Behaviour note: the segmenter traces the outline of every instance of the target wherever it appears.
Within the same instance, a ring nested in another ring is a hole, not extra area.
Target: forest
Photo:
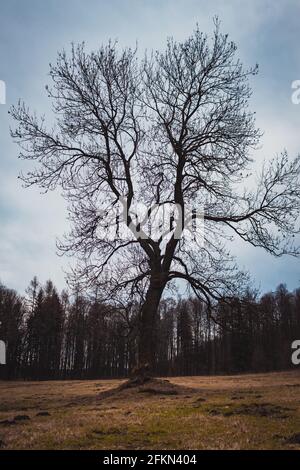
[[[138,331],[140,306],[134,303],[118,309],[99,301],[96,294],[92,297],[78,292],[71,295],[64,291],[60,294],[51,281],[41,286],[35,276],[30,283],[25,296],[21,296],[15,291],[0,284],[0,337],[7,345],[7,364],[0,366],[1,378],[34,380],[115,378],[129,376],[136,363],[138,351]],[[206,305],[197,298],[165,298],[160,303],[155,332],[157,348],[155,352],[155,374],[162,376],[207,375],[284,370],[294,367],[291,361],[291,343],[300,336],[300,288],[290,293],[282,283],[274,292],[268,292],[261,296],[250,288],[244,297],[216,303],[212,314],[208,314]]]

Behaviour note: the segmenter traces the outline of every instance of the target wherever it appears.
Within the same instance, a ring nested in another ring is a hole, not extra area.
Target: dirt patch
[[[178,391],[174,389],[164,389],[147,387],[141,389],[137,391],[140,393],[145,393],[153,395],[178,395]]]
[[[236,410],[236,414],[240,414],[253,416],[268,417],[275,417],[286,418],[286,411],[290,411],[290,409],[285,407],[281,407],[280,405],[275,405],[271,403],[255,403],[248,405],[242,405]]]
[[[0,421],[0,425],[5,426],[9,426],[18,424],[20,422],[29,421],[30,419],[31,418],[27,415],[16,415],[14,418]]]
[[[93,432],[91,433],[98,435],[108,436],[113,435],[122,435],[126,434],[126,430],[122,429],[113,429],[107,430],[99,429],[95,429],[91,431]]]
[[[291,411],[291,409],[272,404],[273,403],[253,403],[249,404],[243,404],[236,406],[229,405],[225,405],[221,407],[212,408],[208,410],[208,414],[215,416],[220,415],[225,417],[229,417],[235,415],[239,415],[260,417],[264,417],[279,418],[284,419],[288,417],[286,413],[287,411]]]
[[[285,439],[285,443],[288,444],[300,444],[300,433],[296,433],[292,435]]]
[[[97,398],[102,399],[110,397],[122,397],[127,398],[134,397],[138,394],[142,393],[150,396],[154,395],[159,396],[159,395],[164,396],[171,395],[169,396],[183,395],[189,392],[196,393],[196,390],[191,390],[185,387],[171,383],[169,380],[153,378],[149,378],[142,384],[129,380],[126,382],[115,388],[101,392],[100,393]]]
[[[10,420],[4,420],[0,421],[0,425],[4,426],[8,426],[18,424],[12,419]]]
[[[14,421],[25,421],[30,420],[30,417],[27,415],[17,415],[14,417]]]
[[[200,397],[198,397],[195,401],[195,402],[202,403],[206,401],[206,398]]]

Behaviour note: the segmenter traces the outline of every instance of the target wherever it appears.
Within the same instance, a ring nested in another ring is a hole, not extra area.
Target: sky
[[[181,41],[191,34],[197,22],[201,30],[211,34],[213,27],[213,17],[217,14],[221,22],[221,29],[238,45],[238,55],[246,66],[259,65],[259,74],[251,79],[253,94],[251,101],[251,109],[256,112],[257,125],[264,131],[260,147],[253,155],[256,169],[263,161],[286,149],[292,159],[300,150],[300,106],[292,102],[292,82],[300,79],[300,57],[299,36],[300,0],[209,0],[155,0],[151,1],[137,0],[46,0],[0,0],[0,79],[6,83],[6,103],[0,105],[0,282],[23,293],[30,280],[36,274],[42,283],[50,277],[59,289],[65,288],[65,272],[73,261],[57,256],[55,241],[68,231],[65,202],[58,191],[43,196],[36,188],[24,189],[18,177],[19,171],[28,169],[33,164],[18,160],[18,147],[13,143],[8,130],[13,124],[8,113],[9,107],[21,99],[39,114],[51,115],[50,104],[44,87],[49,81],[49,63],[54,62],[58,51],[70,48],[70,44],[85,41],[87,49],[94,50],[110,39],[117,39],[121,47],[138,45],[140,51],[164,48],[168,36]],[[254,279],[254,284],[263,291],[274,290],[279,283],[285,282],[290,290],[300,286],[300,260],[289,257],[273,258],[261,249],[256,249],[243,243],[238,243],[231,247],[241,267],[248,270]]]

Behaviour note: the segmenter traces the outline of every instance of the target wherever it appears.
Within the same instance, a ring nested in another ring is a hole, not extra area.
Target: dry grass
[[[0,448],[5,449],[300,449],[300,372],[291,372],[220,377],[183,377],[170,379],[174,387],[146,385],[141,389],[126,389],[115,394],[102,393],[118,386],[121,380],[97,381],[0,382]],[[24,418],[14,419],[20,415]]]

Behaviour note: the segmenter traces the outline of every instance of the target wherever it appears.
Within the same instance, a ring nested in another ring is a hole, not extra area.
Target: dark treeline
[[[1,378],[47,379],[123,377],[135,366],[137,350],[138,305],[118,310],[78,294],[71,297],[64,291],[60,296],[50,280],[42,287],[34,277],[24,299],[14,291],[0,285],[0,339],[6,342],[7,352],[7,364],[0,367]],[[280,370],[291,368],[291,342],[300,338],[300,288],[291,293],[282,284],[274,292],[265,294],[260,298],[250,291],[242,300],[237,298],[228,303],[220,303],[214,308],[213,319],[208,315],[206,306],[195,298],[181,300],[167,299],[161,302],[156,333],[157,338],[156,373],[162,375],[218,374]]]

